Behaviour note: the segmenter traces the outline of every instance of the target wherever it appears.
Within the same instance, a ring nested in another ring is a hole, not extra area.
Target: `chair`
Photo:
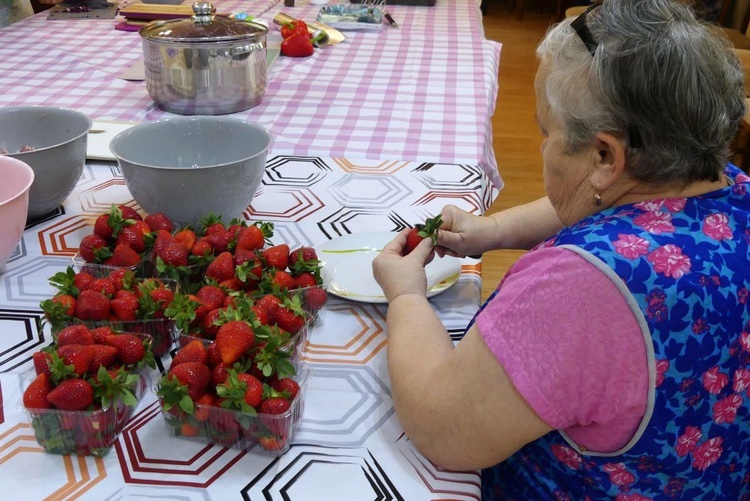
[[[728,0],[723,3],[719,17],[719,24],[722,25],[722,30],[736,49],[743,49],[750,50],[750,38],[748,38],[748,26],[750,23],[750,3],[747,3],[744,14],[742,16],[739,30],[724,26],[726,25],[731,8],[735,5],[735,1]]]

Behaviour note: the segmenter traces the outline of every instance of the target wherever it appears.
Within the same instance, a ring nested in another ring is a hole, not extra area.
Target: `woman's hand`
[[[495,223],[492,219],[474,215],[460,209],[453,205],[446,205],[441,212],[443,223],[438,232],[436,252],[438,256],[442,257],[446,255],[457,257],[463,257],[471,255],[478,255],[492,248],[492,232],[495,227]]]
[[[406,237],[411,229],[406,229],[397,235],[395,239],[385,246],[381,252],[373,261],[373,273],[376,280],[383,290],[389,303],[400,295],[413,294],[426,296],[427,280],[424,268],[434,254],[431,240],[426,238],[410,253],[406,256],[402,256],[402,252],[406,243]]]

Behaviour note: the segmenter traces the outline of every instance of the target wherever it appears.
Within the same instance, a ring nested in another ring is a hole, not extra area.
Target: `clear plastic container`
[[[301,366],[295,378],[301,389],[287,411],[281,414],[261,414],[251,415],[235,410],[196,404],[193,414],[188,414],[175,406],[168,411],[163,409],[163,399],[159,399],[166,426],[172,435],[192,440],[246,451],[260,445],[260,450],[274,456],[279,456],[288,450],[297,430],[304,411],[304,394],[307,383],[311,375],[311,370],[306,366]],[[158,383],[154,390],[158,391]]]
[[[47,452],[53,454],[88,456],[105,456],[125,426],[136,406],[128,406],[118,399],[108,407],[91,411],[71,411],[56,409],[26,409],[21,402],[21,409],[28,414],[37,442]],[[149,377],[141,371],[139,380],[135,388],[134,395],[139,402],[149,385]],[[30,383],[35,374],[28,377]]]
[[[110,327],[113,331],[146,334],[152,337],[152,351],[156,357],[160,357],[169,351],[174,341],[175,335],[174,323],[172,319],[165,317],[157,319],[140,319],[129,321],[102,320],[100,321],[82,320],[75,318],[66,323],[52,325],[52,332],[54,336],[65,327],[72,324],[82,324],[91,329],[104,326]],[[168,288],[174,293],[178,291],[178,285],[174,280],[164,279],[159,279]]]
[[[125,269],[132,271],[137,278],[147,278],[152,276],[152,261],[151,254],[149,251],[136,265],[129,267],[121,267],[101,264],[99,263],[87,263],[77,252],[72,259],[73,266],[76,272],[86,272],[97,278],[103,278],[108,276],[113,272],[118,270]]]

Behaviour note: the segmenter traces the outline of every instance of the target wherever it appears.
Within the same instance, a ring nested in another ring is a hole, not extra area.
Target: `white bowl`
[[[20,160],[28,165],[35,171],[35,181],[31,188],[29,196],[28,219],[35,219],[52,211],[62,204],[75,187],[82,173],[85,163],[88,132],[92,123],[89,117],[77,111],[63,108],[39,106],[17,106],[0,108],[0,148],[7,150],[9,156]],[[19,151],[25,146],[31,146],[33,150],[23,152]]]
[[[166,119],[137,125],[117,135],[110,143],[110,149],[117,158],[128,188],[136,201],[148,213],[161,212],[180,225],[195,225],[209,213],[220,215],[227,221],[240,216],[251,202],[264,174],[267,151],[271,143],[271,134],[259,125],[231,118],[212,116],[197,116]]]

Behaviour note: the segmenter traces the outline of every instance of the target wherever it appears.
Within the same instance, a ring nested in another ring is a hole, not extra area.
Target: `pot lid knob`
[[[192,7],[195,15],[192,18],[192,19],[196,25],[202,25],[209,24],[213,22],[215,18],[214,14],[216,11],[215,7],[209,2],[195,2]]]

